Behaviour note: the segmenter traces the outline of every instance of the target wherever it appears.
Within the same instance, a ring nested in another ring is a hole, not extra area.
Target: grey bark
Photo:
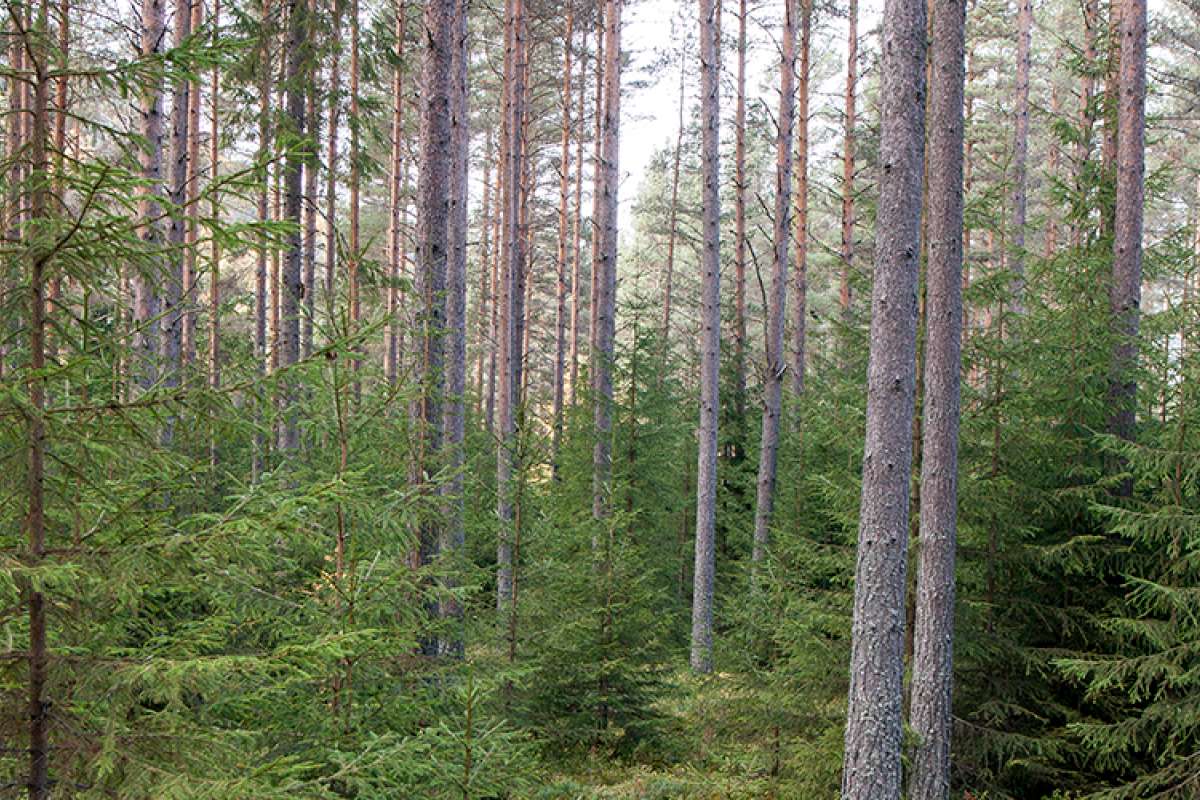
[[[713,670],[713,592],[715,573],[715,527],[719,406],[720,339],[720,289],[719,68],[718,8],[714,0],[699,0],[701,90],[702,210],[701,368],[697,474],[697,504],[692,605],[691,666],[695,672],[708,673]]]
[[[1013,156],[1013,193],[1012,197],[1013,223],[1010,271],[1012,282],[1012,305],[1014,313],[1021,314],[1024,309],[1025,261],[1025,247],[1027,216],[1027,208],[1030,70],[1031,50],[1031,37],[1033,22],[1032,0],[1018,0],[1014,135]]]
[[[309,61],[307,53],[308,29],[306,0],[288,0],[287,15],[287,37],[284,93],[287,120],[291,141],[285,156],[283,180],[284,200],[283,216],[290,224],[282,268],[280,294],[280,350],[279,367],[285,368],[298,362],[300,354],[300,313],[303,290],[302,215],[303,210],[302,169],[305,158],[305,111],[306,83],[304,71]],[[295,378],[286,377],[283,384],[281,400],[283,423],[279,445],[282,450],[293,450],[299,447],[299,423],[295,406],[298,396]]]
[[[910,724],[917,736],[908,788],[909,800],[948,800],[950,788],[956,540],[957,536],[957,471],[962,330],[964,93],[965,71],[965,0],[940,0],[933,4],[928,153],[928,260],[926,268],[926,324],[918,563],[911,690]]]
[[[887,0],[884,9],[880,96],[882,110],[879,158],[881,166],[867,388],[867,412],[855,586],[850,677],[842,791],[845,800],[899,800],[901,787],[902,693],[909,494],[912,460],[911,434],[914,416],[918,262],[923,175],[926,26],[925,0]]]
[[[592,355],[595,395],[594,399],[593,516],[601,520],[609,515],[611,503],[612,458],[611,453],[613,388],[612,369],[614,356],[618,234],[619,140],[621,77],[621,13],[624,0],[605,0],[605,55],[600,194],[600,241],[596,299],[593,310],[596,333],[594,351]]]
[[[765,559],[770,536],[770,526],[774,501],[783,386],[787,365],[784,343],[791,224],[792,144],[795,109],[795,0],[786,0],[783,30],[781,35],[780,102],[777,120],[775,205],[774,209],[772,273],[766,324],[766,368],[764,378],[763,412],[752,557],[756,565]]]
[[[1110,309],[1115,336],[1109,392],[1110,432],[1126,440],[1133,440],[1135,431],[1137,386],[1134,372],[1138,356],[1137,339],[1139,328],[1143,252],[1144,160],[1147,30],[1145,0],[1121,0],[1119,95],[1116,164],[1117,168],[1116,203],[1114,223],[1114,254],[1110,295]],[[1123,494],[1132,493],[1132,484],[1128,482],[1121,488]]]
[[[858,0],[849,0],[848,16],[849,20],[847,67],[845,95],[841,228],[841,268],[839,294],[840,309],[844,320],[850,319],[852,297],[851,274],[853,268],[855,211],[854,180],[856,168],[856,106],[858,43]]]
[[[169,263],[163,277],[161,332],[159,340],[161,377],[165,388],[179,387],[183,331],[183,295],[185,264],[184,248],[187,228],[187,213],[184,207],[187,199],[191,81],[178,77],[172,90],[169,187],[170,219],[167,238]],[[191,0],[176,0],[174,13],[173,48],[182,48],[191,33],[192,11]],[[163,444],[170,443],[173,431],[173,419],[169,417],[162,432]]]
[[[800,62],[798,80],[796,126],[796,177],[794,242],[796,263],[793,277],[794,295],[793,310],[793,342],[792,391],[798,397],[804,392],[806,373],[807,292],[808,220],[809,107],[811,54],[812,0],[800,0]]]
[[[565,17],[561,99],[561,144],[559,174],[559,205],[558,218],[555,358],[553,376],[551,466],[553,479],[559,478],[559,458],[563,429],[564,385],[568,319],[567,298],[568,290],[569,204],[571,185],[570,179],[571,149],[571,114],[573,102],[571,82],[574,14],[572,8],[568,6]]]

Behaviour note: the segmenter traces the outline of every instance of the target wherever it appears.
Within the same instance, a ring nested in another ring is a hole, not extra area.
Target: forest
[[[868,0],[585,0],[0,0],[0,799],[744,800],[1193,800],[1200,792],[1200,0]]]

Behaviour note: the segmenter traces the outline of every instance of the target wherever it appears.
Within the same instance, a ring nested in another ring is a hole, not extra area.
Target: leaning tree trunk
[[[1124,0],[1121,15],[1119,97],[1118,116],[1116,205],[1114,223],[1114,254],[1110,295],[1110,308],[1115,335],[1109,391],[1109,429],[1112,434],[1128,441],[1134,440],[1137,387],[1135,373],[1139,325],[1143,251],[1144,157],[1146,74],[1146,0]],[[1127,497],[1132,491],[1132,481],[1124,481],[1120,492]]]
[[[791,222],[792,140],[795,111],[795,0],[786,0],[782,37],[780,75],[780,103],[777,121],[775,198],[771,290],[768,300],[766,332],[766,366],[765,370],[762,427],[752,558],[755,564],[765,560],[773,509],[777,467],[777,455],[782,408],[783,383],[787,367],[784,340],[786,312],[787,278]]]
[[[899,800],[901,789],[903,659],[910,475],[912,463],[911,434],[914,414],[918,265],[923,174],[926,26],[925,0],[886,0],[883,18],[883,57],[880,71],[882,112],[879,157],[881,165],[867,388],[867,412],[855,585],[850,678],[842,792],[844,800]]]
[[[602,135],[600,197],[600,241],[596,301],[593,311],[595,319],[595,350],[592,355],[595,393],[594,401],[593,514],[596,519],[606,518],[610,512],[612,467],[611,450],[613,390],[612,371],[614,358],[618,233],[619,139],[621,75],[621,13],[624,0],[606,0],[605,61],[604,74],[605,78]]]
[[[926,327],[918,566],[910,714],[910,724],[917,735],[908,787],[910,800],[948,800],[950,789],[951,714],[957,520],[957,451],[959,422],[962,325],[964,80],[965,1],[933,3],[929,116],[926,296]]]
[[[710,673],[713,668],[713,592],[715,573],[715,531],[719,404],[720,337],[720,286],[719,71],[718,4],[712,0],[700,0],[700,23],[702,203],[702,247],[700,416],[698,437],[697,510],[695,544],[690,665],[698,673]]]

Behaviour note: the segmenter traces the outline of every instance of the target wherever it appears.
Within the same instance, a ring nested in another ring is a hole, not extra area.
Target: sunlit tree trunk
[[[144,184],[140,189],[138,213],[140,221],[140,236],[145,247],[151,251],[161,247],[161,232],[158,221],[162,209],[157,199],[162,190],[162,165],[164,144],[163,91],[161,80],[157,75],[142,85],[140,133],[144,143],[140,156],[140,171]],[[142,389],[148,389],[158,381],[159,277],[153,269],[143,265],[135,272],[133,282],[134,304],[133,319],[135,327],[134,346],[136,366],[136,381]],[[144,59],[159,59],[162,55],[165,41],[164,0],[144,0],[142,7],[141,54]]]

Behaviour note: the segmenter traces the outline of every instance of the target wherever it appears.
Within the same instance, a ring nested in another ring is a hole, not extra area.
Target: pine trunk
[[[775,205],[774,210],[771,288],[768,300],[766,327],[766,355],[760,457],[757,480],[757,490],[752,559],[756,565],[766,558],[774,502],[783,386],[787,366],[784,342],[791,224],[792,144],[795,109],[795,41],[796,37],[795,0],[786,0],[781,47],[780,82],[780,102],[777,120]]]
[[[735,149],[734,204],[735,208],[734,277],[734,399],[735,439],[734,443],[735,459],[740,462],[744,456],[746,427],[746,260],[747,256],[746,203],[747,182],[746,169],[746,67],[748,15],[747,0],[739,0],[737,51],[737,92],[735,118]]]
[[[692,603],[691,668],[698,673],[710,673],[713,668],[713,596],[715,577],[715,534],[719,408],[720,336],[720,215],[719,144],[720,42],[717,34],[719,11],[715,0],[700,0],[699,11],[700,20],[702,214],[701,363],[697,474],[697,503]]]
[[[910,800],[949,800],[953,634],[955,605],[955,556],[957,532],[957,449],[959,421],[962,326],[964,76],[965,2],[933,3],[929,136],[926,292],[926,322],[918,564],[911,691],[910,724],[918,735],[908,787]]]
[[[795,224],[794,231],[795,258],[793,316],[793,338],[792,391],[798,398],[805,390],[806,369],[808,230],[808,215],[809,109],[811,57],[812,0],[800,0],[800,45],[796,119],[796,191],[794,203]]]
[[[1012,284],[1012,308],[1014,313],[1021,314],[1024,309],[1025,259],[1025,238],[1027,219],[1027,163],[1028,159],[1031,38],[1033,23],[1032,0],[1018,0],[1014,142],[1013,147],[1012,244],[1010,268]]]
[[[141,132],[144,148],[140,155],[140,171],[144,184],[139,201],[140,236],[146,249],[152,251],[161,247],[161,232],[158,221],[162,210],[157,199],[162,190],[162,165],[164,144],[163,93],[161,82],[155,79],[143,86],[141,113]],[[133,283],[134,303],[133,318],[135,333],[133,342],[136,365],[136,383],[146,391],[158,381],[159,277],[151,267],[143,266],[135,273]],[[144,59],[161,59],[165,42],[164,0],[143,0],[141,54]]]
[[[568,264],[570,177],[571,152],[570,148],[572,97],[572,58],[574,18],[572,9],[568,6],[565,21],[562,89],[561,94],[561,142],[559,176],[559,189],[555,355],[553,375],[551,466],[553,479],[559,478],[559,458],[563,429],[564,386],[568,315],[567,302],[569,268]]]
[[[911,435],[914,416],[918,270],[924,146],[926,19],[925,0],[887,0],[883,16],[883,59],[881,65],[880,197],[876,225],[876,248],[867,385],[867,410],[852,632],[852,646],[842,794],[845,800],[899,800],[901,789],[902,697],[909,496],[912,461]]]
[[[849,22],[847,68],[845,95],[841,221],[841,268],[839,294],[839,303],[843,321],[850,321],[852,299],[851,279],[855,246],[854,237],[855,209],[854,182],[856,167],[856,102],[858,46],[858,0],[849,0],[848,18]]]

